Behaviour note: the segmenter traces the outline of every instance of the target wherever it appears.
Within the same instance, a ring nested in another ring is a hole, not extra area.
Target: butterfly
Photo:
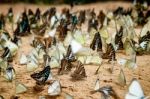
[[[43,70],[37,73],[34,73],[30,75],[31,77],[32,78],[37,81],[35,82],[40,85],[41,83],[41,85],[45,83],[47,81],[50,74],[50,69],[51,71],[50,66],[46,66]]]
[[[13,95],[9,98],[12,99],[19,99],[20,97],[21,96]]]
[[[132,40],[127,38],[125,41],[123,47],[124,45],[125,52],[127,55],[131,55],[135,53],[136,52],[135,47],[135,45],[134,45]]]
[[[115,99],[117,99],[117,96],[115,92],[111,86],[106,86],[100,87],[99,80],[98,78],[95,83],[94,91],[91,91],[92,94],[96,92],[100,92],[101,94],[101,99],[110,99],[110,95],[111,96]]]
[[[134,80],[133,78],[129,87],[128,92],[125,96],[125,99],[147,99],[150,97],[145,97],[144,93],[140,84],[138,80],[134,78]]]
[[[66,55],[62,58],[64,59],[61,59],[61,67],[60,69],[59,67],[58,74],[68,73],[67,72],[71,71],[72,67],[72,62],[75,62],[76,60],[75,56],[72,51],[71,46],[72,45],[69,45],[67,51]]]
[[[34,37],[31,43],[31,47],[32,46],[35,48],[39,46],[41,46],[41,48],[45,48],[44,39],[44,38],[37,36],[35,37]]]
[[[102,56],[103,59],[110,59],[107,61],[111,62],[109,61],[115,61],[116,59],[116,55],[115,50],[112,44],[110,43],[111,44],[107,44],[107,48],[106,53],[103,53]]]
[[[146,35],[143,36],[139,38],[139,42],[140,46],[141,47],[145,50],[147,46],[148,42],[150,42],[150,31],[147,31]]]
[[[22,65],[27,64],[28,60],[26,56],[27,55],[22,54],[20,58],[20,59],[19,63]]]
[[[27,60],[27,71],[31,72],[32,71],[33,71],[38,68],[39,61],[38,60],[38,54],[36,50],[37,49],[33,49],[31,53],[28,55]],[[42,58],[43,60],[43,57]]]
[[[70,63],[68,60],[67,60],[63,58],[61,61],[61,66],[58,71],[58,74],[63,74],[68,72],[71,71],[72,67],[71,61]]]
[[[127,67],[133,69],[137,68],[136,59],[136,53],[132,55],[130,59],[122,59],[124,58],[118,59],[118,63],[124,67]]]
[[[91,18],[88,22],[88,32],[89,32],[93,29],[97,30],[98,26],[98,20],[94,18]],[[94,16],[94,14],[91,15]]]
[[[75,70],[71,75],[72,79],[79,80],[84,78],[87,77],[86,74],[84,66],[79,60]]]
[[[27,91],[27,87],[23,84],[17,81],[16,84],[16,90],[15,88],[16,94],[20,94],[26,92]]]
[[[119,83],[121,86],[125,86],[126,84],[126,80],[125,75],[122,69],[120,69],[120,72],[118,78]]]
[[[36,21],[40,20],[41,12],[39,8],[37,8],[35,13],[35,17]]]
[[[123,32],[123,27],[121,26],[119,31],[117,33],[115,37],[115,44],[119,45],[118,46],[118,49],[123,49],[123,44],[122,40]]]
[[[40,36],[44,36],[45,33],[47,28],[48,23],[46,22],[37,27],[33,29],[32,28],[33,33]]]
[[[102,58],[100,57],[99,53],[95,53],[93,51],[89,50],[89,52],[87,53],[87,55],[84,55],[84,56],[77,56],[77,60],[81,61],[83,64],[89,65],[89,64],[100,65],[102,63]],[[91,52],[90,51],[91,51]]]
[[[8,10],[7,16],[9,20],[10,23],[14,22],[13,21],[13,9],[10,7]]]
[[[4,99],[5,98],[1,95],[0,94],[0,99]]]
[[[97,17],[99,21],[99,22],[101,25],[101,27],[103,27],[104,19],[105,19],[105,15],[103,11],[101,10],[100,9],[99,13],[98,17]]]
[[[66,50],[65,47],[62,42],[58,42],[60,43],[56,43],[56,45],[53,45],[49,48],[47,53],[51,56],[51,59],[50,64],[54,64],[50,66],[53,68],[56,67],[59,67],[62,59],[64,58],[64,54],[66,54]]]
[[[69,29],[68,30],[68,25],[64,19],[61,19],[60,22],[60,24],[57,28],[58,34],[59,32],[58,38],[61,40],[59,41],[64,41],[65,38]]]
[[[73,96],[67,93],[65,93],[65,99],[74,99]]]
[[[0,30],[4,29],[6,21],[5,23],[5,16],[2,14],[0,14]]]
[[[11,62],[12,60],[12,56],[9,48],[7,46],[5,49],[4,47],[4,52],[1,57],[4,59],[5,59]]]
[[[8,65],[5,72],[6,74],[4,76],[8,81],[12,81],[14,79],[15,75],[15,70],[12,65],[8,63]]]
[[[22,21],[18,23],[17,22],[17,27],[14,32],[15,35],[20,36],[24,36],[29,34],[30,32],[30,27],[28,18],[26,12],[23,12],[22,15]]]
[[[14,35],[13,39],[10,40],[18,46],[22,45],[21,44],[21,38],[20,38],[15,35]]]
[[[144,41],[150,41],[150,31],[147,31],[146,35],[143,36],[139,38],[139,43],[142,43]]]
[[[85,10],[80,10],[78,18],[78,23],[80,27],[85,21],[86,17],[85,18],[86,15]]]
[[[61,85],[59,81],[57,80],[55,80],[52,84],[48,86],[48,95],[51,96],[55,96],[60,95],[62,90],[61,89]]]
[[[93,50],[101,51],[102,49],[102,44],[101,37],[99,32],[98,32],[96,33],[95,33],[92,43],[90,44],[90,48]]]
[[[45,68],[47,65],[48,67],[51,60],[50,56],[46,54],[44,56],[43,54],[44,64]]]
[[[32,10],[30,9],[28,9],[28,14],[29,16],[33,16],[34,14]]]
[[[112,88],[111,86],[103,86],[105,87],[101,87],[99,90],[100,93],[101,91],[102,95],[102,99],[109,99],[110,97],[111,96],[115,98],[113,99],[117,99],[116,93],[115,92]]]
[[[69,45],[67,51],[65,58],[67,60],[70,62],[72,62],[76,61],[75,55],[73,53],[71,47],[71,45]]]

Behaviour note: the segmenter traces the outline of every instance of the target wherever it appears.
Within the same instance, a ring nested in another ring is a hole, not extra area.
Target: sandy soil
[[[60,80],[61,84],[61,85],[66,88],[63,88],[62,96],[61,94],[57,99],[64,99],[64,92],[68,93],[73,96],[74,96],[75,99],[100,99],[100,93],[90,94],[90,91],[93,90],[94,84],[97,77],[99,77],[101,86],[107,85],[111,85],[117,94],[120,98],[120,99],[124,99],[124,97],[128,89],[128,86],[132,78],[137,78],[140,82],[144,91],[146,96],[149,95],[150,97],[150,73],[149,75],[150,69],[150,56],[146,55],[142,55],[144,56],[138,56],[137,58],[137,62],[138,68],[134,70],[130,70],[127,68],[124,69],[127,81],[127,86],[123,87],[120,86],[117,79],[119,72],[120,69],[118,64],[116,63],[115,65],[113,74],[108,73],[108,69],[112,66],[105,61],[104,60],[104,64],[101,66],[99,74],[97,75],[94,74],[96,69],[98,68],[98,66],[90,65],[86,65],[85,67],[87,75],[87,76],[88,77],[83,80],[79,81],[73,81],[70,79],[70,75],[71,74],[58,76],[57,74],[57,70],[56,69],[52,70],[53,74],[56,78]],[[15,70],[16,70],[16,80],[19,81],[24,84],[28,87],[28,91],[27,92],[22,94],[18,94],[19,97],[20,95],[20,99],[38,99],[40,95],[41,96],[43,95],[47,95],[47,90],[48,86],[45,86],[45,90],[41,92],[38,93],[33,91],[33,87],[35,84],[35,82],[30,76],[31,73],[26,71],[26,65],[19,65],[19,58],[18,56],[15,61],[13,62]],[[110,2],[106,3],[99,3],[86,5],[80,6],[75,6],[74,11],[82,9],[94,8],[97,13],[100,9],[105,10],[110,10],[111,8],[115,8],[119,6],[128,7],[132,4],[119,2],[111,3],[113,2]],[[4,5],[0,4],[0,12],[6,13],[7,10],[10,6],[13,7],[14,11],[16,14],[23,11],[25,7],[26,8],[32,8],[34,11],[39,6],[42,11],[54,5],[47,6],[49,5],[30,5],[22,4],[8,5]],[[10,99],[10,96],[15,95],[15,81],[11,82],[7,82],[3,77],[0,77],[0,95],[4,95],[5,99]],[[23,43],[19,50],[18,55],[19,56],[21,53],[25,53],[27,55],[31,49],[30,45],[29,47],[30,39],[32,37],[24,37],[23,39],[22,37]],[[60,11],[61,8],[66,7],[70,7],[66,5],[56,5],[56,8]],[[121,58],[122,57],[127,57],[122,53],[117,53],[117,59]],[[42,67],[42,65],[39,69],[39,71]],[[46,98],[49,99],[53,99],[51,98]]]

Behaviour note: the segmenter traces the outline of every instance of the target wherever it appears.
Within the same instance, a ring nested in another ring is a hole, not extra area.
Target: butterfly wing
[[[121,68],[120,73],[118,79],[121,86],[122,84],[122,86],[126,85],[126,80],[123,70]]]
[[[73,96],[67,93],[65,93],[65,99],[74,99]]]
[[[48,78],[50,73],[50,66],[45,67],[42,71],[41,71],[38,73],[31,74],[31,77],[35,80],[40,83],[44,83]]]
[[[141,99],[145,97],[144,94],[144,93],[140,84],[138,81],[139,80],[133,79],[129,87],[129,91],[125,98],[127,99]],[[138,98],[136,98],[136,97],[137,97]]]
[[[138,97],[128,93],[127,95],[126,93],[125,99],[142,99]]]
[[[81,51],[82,45],[80,43],[75,40],[72,40],[71,43],[71,47],[72,51],[74,54],[78,52],[80,49]]]
[[[94,91],[95,89],[95,91],[99,90],[100,86],[99,82],[101,81],[98,79],[97,79],[95,83]]]
[[[16,93],[18,94],[23,93],[27,91],[27,87],[23,84],[21,83],[17,83],[16,88]]]
[[[51,84],[48,88],[48,94],[51,96],[56,96],[60,94],[61,92],[61,87],[60,82],[56,80],[56,81],[53,82],[52,85]]]

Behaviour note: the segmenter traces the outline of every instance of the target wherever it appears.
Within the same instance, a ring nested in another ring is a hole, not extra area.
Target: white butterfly
[[[83,48],[81,44],[75,40],[72,40],[71,43],[71,47],[74,54],[78,52]]]
[[[56,96],[60,94],[61,92],[61,86],[59,81],[57,80],[55,80],[48,88],[48,94],[51,96]]]
[[[49,33],[49,36],[54,37],[56,33],[56,28],[52,29],[54,30],[49,31],[48,35]]]
[[[99,82],[101,81],[98,79],[97,79],[95,83],[94,91],[95,89],[95,91],[99,90],[100,86]]]
[[[4,46],[9,48],[10,51],[12,56],[13,56],[17,53],[18,47],[16,44],[10,41],[7,41]]]
[[[67,93],[65,93],[65,99],[74,99],[73,96]]]
[[[51,17],[50,24],[51,28],[54,27],[57,21],[56,17],[58,16],[56,16],[55,15]]]
[[[20,61],[19,61],[21,65],[26,64],[27,64],[27,60],[28,62],[26,55],[22,54],[20,58]]]
[[[102,63],[102,58],[99,58],[101,57],[95,54],[94,55],[90,55],[80,56],[77,57],[78,60],[85,64],[93,64],[98,65]],[[88,53],[89,55],[89,52]]]
[[[63,54],[66,54],[66,50],[63,44],[63,43],[60,42],[55,45],[57,46],[52,45],[51,48],[50,47],[48,53],[51,57],[51,59],[50,63],[52,67],[52,68],[57,67],[59,67],[60,62],[63,57]]]
[[[148,99],[148,97],[145,97],[144,93],[140,84],[137,79],[133,79],[129,87],[129,92],[126,94],[125,99]]]
[[[27,64],[27,71],[31,72],[32,71],[36,70],[38,68],[38,64],[33,60],[30,60]]]
[[[5,72],[7,73],[3,76],[9,81],[12,81],[15,77],[15,69],[9,64]]]
[[[118,77],[119,83],[119,84],[123,86],[127,85],[126,84],[126,78],[123,70],[121,68],[120,73]]]
[[[16,82],[16,94],[18,94],[23,93],[27,91],[27,87],[23,84],[18,82]]]

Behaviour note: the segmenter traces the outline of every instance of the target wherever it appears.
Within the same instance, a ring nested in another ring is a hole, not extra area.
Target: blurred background
[[[114,1],[122,1],[133,2],[133,0],[0,0],[0,3],[26,3],[41,4],[68,4],[73,3],[78,5],[79,4],[83,4],[92,3],[99,2]],[[141,2],[146,1],[149,3],[150,3],[150,0],[136,0]]]

